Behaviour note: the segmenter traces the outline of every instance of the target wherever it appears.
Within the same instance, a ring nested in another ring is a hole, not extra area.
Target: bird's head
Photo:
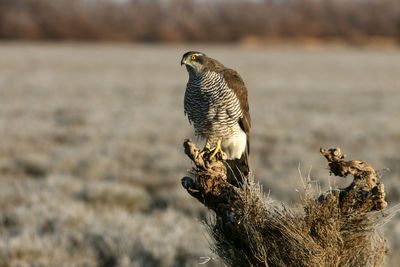
[[[181,60],[181,65],[185,65],[189,73],[197,75],[203,72],[205,67],[205,64],[208,58],[207,57],[204,53],[195,51],[191,51],[184,54]]]

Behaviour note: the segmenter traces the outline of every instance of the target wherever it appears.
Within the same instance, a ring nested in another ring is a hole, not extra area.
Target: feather
[[[225,80],[227,83],[229,88],[234,91],[235,94],[239,101],[241,109],[243,116],[239,118],[239,124],[242,130],[246,133],[247,139],[247,153],[251,154],[250,153],[250,140],[251,120],[249,110],[247,89],[242,79],[239,74],[235,71],[231,69],[224,69],[222,72]]]

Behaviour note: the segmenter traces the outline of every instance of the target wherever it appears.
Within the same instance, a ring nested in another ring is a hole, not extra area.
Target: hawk
[[[223,64],[201,52],[191,51],[184,54],[181,61],[181,65],[185,65],[189,75],[189,79],[187,83],[184,100],[184,111],[188,118],[190,123],[193,123],[196,136],[206,139],[206,144],[202,152],[210,155],[210,160],[219,153],[222,159],[226,159],[237,177],[238,170],[247,177],[249,172],[248,155],[250,151],[250,135],[251,124],[248,101],[248,95],[246,87],[240,75],[234,70],[225,67]]]

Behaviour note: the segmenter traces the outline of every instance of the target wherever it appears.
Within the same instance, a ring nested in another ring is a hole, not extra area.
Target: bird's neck
[[[193,71],[189,71],[189,81],[196,82],[202,82],[206,81],[211,82],[211,81],[216,79],[218,75],[216,74],[218,73],[210,72],[208,71],[199,73],[192,70]]]
[[[187,67],[187,69],[189,76],[189,81],[197,81],[202,80],[202,79],[204,75],[204,73],[201,73],[197,72],[193,69],[189,67]]]

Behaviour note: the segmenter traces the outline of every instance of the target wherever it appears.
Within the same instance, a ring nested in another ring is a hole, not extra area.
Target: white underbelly
[[[245,152],[247,143],[247,138],[245,132],[240,129],[240,131],[231,136],[227,138],[223,138],[221,144],[222,151],[224,152],[228,160],[229,159],[240,159],[243,153]]]

